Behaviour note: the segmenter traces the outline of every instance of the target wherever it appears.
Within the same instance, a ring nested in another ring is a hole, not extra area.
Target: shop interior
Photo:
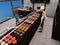
[[[60,45],[60,0],[0,0],[0,45]],[[42,17],[44,17],[44,21],[42,25],[43,25],[43,29],[42,30],[40,29],[42,21]],[[44,7],[44,11],[43,9],[42,13],[38,11],[42,11],[40,9],[42,5]],[[45,20],[46,15],[47,17]],[[42,15],[44,16],[41,16]]]

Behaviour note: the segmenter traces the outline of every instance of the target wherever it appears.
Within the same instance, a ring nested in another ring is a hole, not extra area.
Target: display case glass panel
[[[12,4],[13,8],[23,7],[22,6],[22,0],[12,0]]]
[[[0,23],[13,17],[13,13],[11,3],[8,1],[4,2],[0,2]]]

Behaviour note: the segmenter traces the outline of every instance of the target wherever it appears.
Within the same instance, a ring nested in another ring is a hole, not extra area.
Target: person
[[[16,25],[19,24],[19,20],[18,11],[17,9],[13,9],[14,13],[14,16],[16,20]]]
[[[42,7],[41,5],[40,10],[38,6],[38,8],[39,10],[36,10],[38,11],[36,12],[41,14],[40,19],[41,17],[40,28],[39,32],[42,32],[44,24],[44,20],[49,18],[46,16],[46,13],[43,5]]]

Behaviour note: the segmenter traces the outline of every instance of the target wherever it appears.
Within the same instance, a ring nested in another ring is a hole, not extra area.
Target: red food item
[[[5,41],[6,39],[7,38],[2,39]]]
[[[10,37],[11,35],[10,34],[6,37]]]
[[[5,38],[4,41],[7,42],[9,41],[9,38]]]
[[[11,43],[16,44],[17,42],[17,40],[13,40],[13,42]]]
[[[10,34],[9,38],[13,38],[12,34],[11,36]]]
[[[16,38],[17,37],[13,37],[12,40],[15,40]]]
[[[11,44],[12,42],[12,40],[10,40],[6,43]]]

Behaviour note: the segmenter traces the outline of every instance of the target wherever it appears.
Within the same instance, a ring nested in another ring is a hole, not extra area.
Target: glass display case
[[[12,2],[13,9],[14,8],[22,7],[22,0],[14,0],[10,1]]]
[[[8,1],[4,2],[0,2],[0,23],[5,21],[6,20],[7,20],[13,17],[13,13],[11,3]]]

